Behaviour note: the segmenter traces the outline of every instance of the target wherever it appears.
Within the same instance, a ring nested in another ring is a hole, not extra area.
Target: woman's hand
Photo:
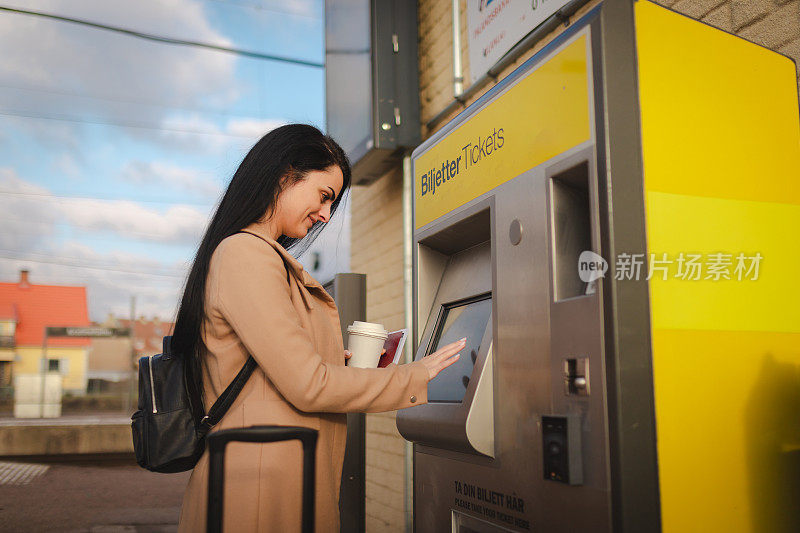
[[[421,359],[422,363],[428,369],[429,375],[429,381],[436,377],[440,371],[456,362],[459,358],[460,352],[466,345],[466,337],[453,343],[446,345],[437,351]]]

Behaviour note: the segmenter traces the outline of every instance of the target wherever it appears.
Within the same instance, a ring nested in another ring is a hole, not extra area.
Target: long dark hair
[[[186,282],[173,333],[172,351],[184,357],[186,384],[193,414],[198,420],[203,416],[201,358],[206,348],[202,338],[202,327],[205,311],[206,281],[212,254],[223,239],[262,219],[266,213],[271,213],[282,190],[303,179],[310,170],[322,171],[334,165],[341,169],[343,176],[343,188],[332,204],[330,211],[333,215],[350,183],[351,171],[347,156],[337,143],[314,126],[303,124],[290,124],[276,128],[265,135],[252,147],[239,166],[225,191],[201,241]],[[287,249],[301,242],[307,247],[325,226],[318,221],[301,240],[281,235],[277,242]]]

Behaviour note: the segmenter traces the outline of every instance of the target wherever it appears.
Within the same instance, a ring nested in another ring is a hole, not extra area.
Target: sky
[[[90,319],[102,322],[109,313],[128,317],[134,296],[137,315],[172,320],[186,272],[216,202],[247,151],[266,131],[288,122],[311,123],[325,130],[324,68],[254,58],[195,46],[168,44],[68,22],[0,11],[0,152],[0,281],[17,281],[21,268],[29,268],[31,283],[87,286]],[[324,63],[324,17],[322,0],[136,0],[7,0],[2,5],[85,20],[154,35]],[[323,282],[349,266],[349,217],[343,208],[309,251],[300,259],[317,279]],[[315,252],[322,267],[314,272]]]

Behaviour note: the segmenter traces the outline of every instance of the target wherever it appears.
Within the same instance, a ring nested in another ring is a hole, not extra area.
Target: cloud
[[[49,149],[64,150],[76,156],[80,155],[83,143],[83,133],[78,124],[53,120],[38,119],[26,117],[2,116],[3,122],[8,122],[10,127],[4,126],[5,130],[13,130],[18,129],[23,133],[31,136],[38,146],[34,149],[43,151]]]
[[[217,197],[221,191],[220,185],[207,175],[204,176],[202,171],[177,166],[162,162],[129,161],[122,170],[122,178],[134,184],[157,184],[165,188],[182,190],[198,196],[211,197]]]
[[[175,98],[177,103],[198,102],[206,98],[223,94],[229,99],[236,95],[232,74],[235,60],[232,55],[188,46],[170,45],[152,42],[117,33],[26,15],[7,14],[0,18],[0,43],[12,46],[18,53],[5,57],[0,67],[0,74],[46,89],[77,90],[85,94],[119,100],[159,103]],[[225,46],[232,46],[232,42],[212,27],[205,14],[202,2],[191,0],[112,2],[105,0],[27,0],[22,7],[159,35],[188,39]]]
[[[52,164],[53,170],[57,173],[64,176],[75,179],[79,179],[82,175],[81,170],[73,155],[67,152],[63,152],[56,156]]]
[[[233,119],[228,122],[227,127],[228,134],[257,140],[269,131],[287,123],[287,121],[278,119]]]
[[[194,47],[157,43],[117,33],[29,15],[5,13],[0,17],[0,50],[14,50],[15,54],[5,54],[0,66],[0,79],[15,90],[3,90],[3,108],[17,112],[78,118],[82,120],[158,125],[176,108],[224,111],[240,95],[235,76],[236,57],[231,54]],[[194,0],[110,2],[105,0],[28,0],[24,3],[16,2],[19,8],[41,11],[160,35],[228,46],[234,44],[210,24],[201,1]]]
[[[19,270],[26,269],[30,271],[31,283],[83,286],[87,287],[89,311],[91,320],[101,321],[110,313],[120,316],[129,316],[131,297],[136,297],[136,315],[156,316],[168,320],[173,318],[180,298],[186,270],[178,265],[155,264],[150,257],[132,255],[122,259],[116,254],[98,254],[88,250],[81,250],[82,245],[75,243],[66,243],[64,247],[51,251],[52,255],[35,255],[31,259],[0,259],[0,281],[11,282],[18,280]],[[153,275],[154,271],[162,275]]]
[[[3,199],[3,208],[0,212],[0,223],[2,227],[0,234],[0,250],[30,250],[42,246],[52,234],[58,217],[46,202],[36,201],[40,198],[49,196],[47,189],[22,180],[12,168],[0,168],[0,190],[6,192]]]
[[[163,120],[163,130],[159,134],[159,139],[172,147],[184,150],[218,153],[226,149],[247,150],[265,134],[275,128],[288,123],[285,119],[275,118],[265,119],[243,118],[229,119],[224,126],[220,126],[197,113],[170,115]]]
[[[42,194],[48,193],[47,189],[38,185],[26,181],[20,178],[14,169],[6,167],[4,168],[0,168],[0,183],[4,190],[21,193]]]
[[[116,200],[70,199],[60,201],[59,211],[68,222],[85,230],[91,230],[99,232],[111,232],[122,237],[171,244],[193,244],[197,243],[207,222],[207,215],[195,207],[183,205],[172,205],[162,212],[132,201]]]
[[[207,214],[191,207],[179,206],[159,211],[131,202],[56,198],[47,189],[21,179],[13,169],[0,168],[0,190],[11,193],[4,196],[4,209],[0,214],[3,230],[0,235],[0,281],[16,281],[20,268],[30,269],[32,283],[87,286],[91,319],[101,321],[111,312],[118,316],[128,316],[132,296],[136,298],[137,315],[156,316],[168,320],[174,317],[190,260],[162,261],[157,254],[140,254],[123,251],[100,252],[85,244],[72,239],[59,243],[55,235],[60,225],[75,226],[79,235],[87,230],[114,234],[123,242],[127,239],[195,245],[206,223]],[[311,273],[320,281],[326,282],[335,272],[347,271],[349,267],[349,221],[346,214],[349,203],[346,196],[338,213],[301,260],[310,269],[314,252],[320,253],[321,269]]]
[[[0,237],[0,245],[3,249],[24,250],[36,249],[45,241],[52,238],[57,223],[71,225],[81,230],[102,233],[112,233],[123,238],[161,243],[195,245],[199,240],[208,221],[209,212],[193,206],[174,204],[161,210],[145,206],[139,203],[123,200],[102,200],[87,198],[62,198],[51,194],[47,189],[32,184],[20,178],[12,168],[0,168],[0,190],[6,192],[4,202],[6,207],[0,217],[4,225]]]
[[[13,169],[0,168],[0,189],[4,192],[3,209],[0,213],[0,281],[16,281],[20,269],[30,269],[33,283],[87,286],[90,313],[93,320],[102,320],[109,311],[122,316],[128,316],[131,296],[137,297],[137,313],[169,319],[173,317],[187,269],[189,264],[183,261],[167,262],[158,260],[157,256],[118,252],[100,253],[80,242],[68,241],[60,245],[54,237],[59,224],[80,224],[114,232],[121,237],[169,242],[190,239],[193,245],[205,225],[205,216],[196,210],[179,206],[161,213],[127,202],[109,202],[78,199],[71,201],[55,198],[47,189],[22,180]]]
[[[0,16],[0,50],[16,50],[0,63],[0,109],[16,115],[21,128],[45,146],[70,150],[79,157],[88,123],[119,125],[125,135],[165,148],[194,153],[220,153],[232,149],[240,151],[249,147],[263,134],[286,121],[279,119],[230,118],[230,111],[245,90],[236,74],[237,57],[233,54],[195,47],[158,43],[117,33],[29,15],[5,13]],[[11,0],[10,6],[96,22],[152,34],[230,47],[235,44],[212,25],[201,0],[110,2],[103,0],[28,0],[24,2]],[[319,15],[316,2],[287,3],[281,10],[302,15]]]
[[[176,149],[194,153],[218,153],[232,145],[249,142],[249,140],[230,138],[220,126],[197,113],[184,113],[180,114],[173,114],[164,118],[162,122],[162,129],[157,133],[156,138],[161,146],[167,146]]]
[[[126,135],[166,151],[176,148],[198,153],[242,151],[283,120],[236,118],[231,115],[247,89],[237,77],[237,56],[195,47],[163,44],[65,22],[5,12],[0,17],[0,50],[14,50],[0,61],[0,110],[22,117],[7,116],[3,120],[20,128],[2,128],[7,138],[21,138],[36,149],[63,155],[52,159],[50,171],[68,175],[85,160],[98,161],[101,155],[86,142],[97,137]],[[0,257],[0,278],[13,281],[22,265],[30,268],[33,283],[75,284],[88,286],[92,317],[101,320],[108,311],[127,316],[130,295],[137,295],[137,312],[171,318],[183,282],[184,264],[168,264],[148,256],[118,252],[100,253],[71,238],[116,238],[121,246],[132,240],[194,247],[207,223],[209,211],[186,205],[162,206],[125,201],[63,198],[20,177],[14,169],[0,167],[0,188],[3,207],[0,211],[0,249],[13,252]],[[135,2],[109,2],[105,0],[9,0],[3,5],[57,14],[170,37],[234,47],[234,43],[214,27],[203,0],[142,0]],[[163,162],[137,162],[123,167],[124,176],[132,182],[156,181],[193,190],[220,191],[210,176]],[[319,16],[320,3],[306,0],[283,5],[280,9]],[[128,127],[93,127],[84,123],[115,124]],[[26,261],[9,257],[30,257]]]
[[[101,253],[82,243],[75,241],[68,241],[59,247],[59,253],[63,256],[78,262],[89,263],[99,267],[125,271],[130,271],[162,277],[182,277],[190,264],[184,261],[172,262],[164,262],[152,256],[146,256],[120,251],[113,251],[105,253]]]

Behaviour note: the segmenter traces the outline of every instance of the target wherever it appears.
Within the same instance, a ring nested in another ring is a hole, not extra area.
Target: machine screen
[[[428,353],[432,353],[440,348],[463,337],[467,337],[466,345],[458,361],[438,374],[428,385],[428,401],[433,402],[451,402],[458,403],[462,401],[472,375],[474,365],[480,349],[481,343],[487,324],[491,317],[492,305],[491,295],[485,295],[479,299],[457,304],[444,304],[444,313],[439,323],[434,339],[435,346]]]

